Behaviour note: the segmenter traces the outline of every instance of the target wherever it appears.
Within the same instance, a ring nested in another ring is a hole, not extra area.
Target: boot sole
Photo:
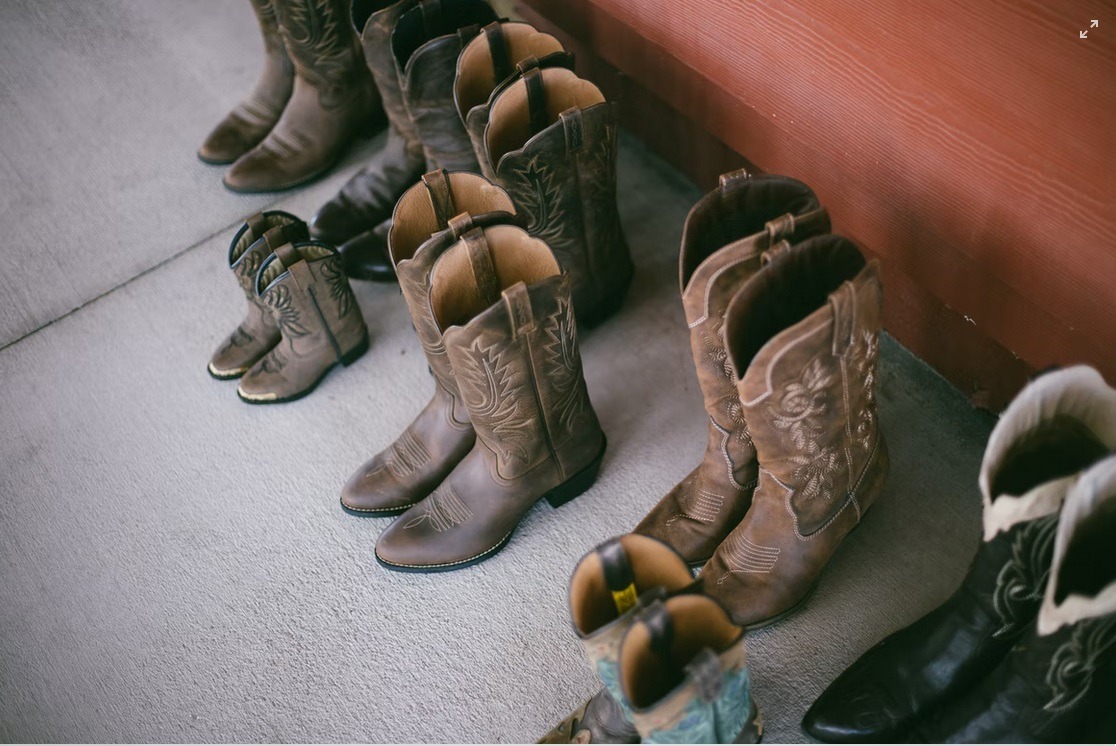
[[[314,391],[324,378],[339,365],[347,367],[363,355],[369,349],[370,343],[366,335],[359,344],[343,356],[340,361],[329,366],[322,373],[312,384],[302,391],[288,397],[264,399],[246,398],[238,387],[237,392],[238,398],[245,403],[253,405],[262,405],[286,403],[296,401],[307,396]]]
[[[345,512],[350,515],[363,518],[388,517],[392,517],[400,515],[419,503],[412,503],[405,506],[379,509],[366,509],[354,508],[347,505],[341,500],[339,500],[340,507]]]
[[[608,442],[602,432],[602,443],[600,451],[591,463],[564,483],[544,494],[539,500],[545,499],[554,508],[562,506],[587,490],[595,481]],[[483,562],[501,551],[510,541],[515,531],[514,527],[497,545],[471,558],[455,562],[432,565],[404,565],[392,563],[384,559],[374,550],[375,558],[378,564],[391,571],[421,574],[430,574],[458,570]]]

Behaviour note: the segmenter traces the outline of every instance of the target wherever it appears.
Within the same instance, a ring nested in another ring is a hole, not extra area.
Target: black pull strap
[[[503,26],[500,22],[494,22],[487,25],[482,29],[487,41],[494,72],[494,79],[497,83],[507,79],[512,73],[514,69],[511,59]]]
[[[448,173],[444,168],[424,174],[421,178],[427,192],[439,231],[447,228],[450,219],[457,214]]]
[[[662,601],[653,601],[646,609],[640,617],[640,621],[647,628],[649,635],[649,648],[666,661],[670,661],[672,656],[672,650],[675,634],[673,622],[665,605]]]
[[[523,78],[526,86],[531,134],[537,134],[548,126],[547,104],[545,88],[541,71],[536,67],[527,71]]]
[[[596,550],[601,563],[605,583],[610,592],[618,615],[622,615],[637,605],[639,599],[636,588],[633,570],[627,553],[619,537],[604,542]]]

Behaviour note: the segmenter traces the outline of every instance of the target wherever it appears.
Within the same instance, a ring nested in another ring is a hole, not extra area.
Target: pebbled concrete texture
[[[39,183],[28,198],[5,167],[0,201],[5,228],[18,210],[17,239],[4,245],[3,295],[19,307],[0,321],[0,526],[0,739],[7,741],[530,742],[598,688],[569,626],[565,585],[577,559],[598,543],[629,528],[701,458],[705,424],[677,288],[677,251],[683,219],[700,192],[629,140],[620,153],[621,210],[639,272],[621,314],[581,338],[588,387],[610,441],[600,478],[591,490],[557,511],[543,504],[531,511],[504,552],[476,567],[431,577],[388,573],[375,563],[371,547],[389,520],[354,518],[339,511],[337,493],[348,474],[402,431],[433,390],[397,287],[354,284],[373,339],[371,350],[352,367],[332,373],[312,396],[293,404],[252,408],[235,399],[235,383],[216,383],[204,372],[208,355],[242,315],[245,303],[223,262],[235,220],[266,203],[307,216],[340,185],[348,170],[295,194],[246,200],[223,191],[213,171],[187,176],[198,140],[255,73],[220,62],[239,36],[255,33],[243,3],[214,4],[200,14],[178,3],[118,2],[95,6],[73,2],[6,5],[0,12],[0,96],[11,96],[12,81],[35,78],[17,37],[43,32],[35,18],[79,18],[85,35],[64,63],[49,57],[41,65],[53,75],[83,59],[96,79],[96,59],[139,55],[142,22],[164,34],[171,22],[191,29],[173,62],[148,51],[152,64],[132,70],[144,104],[119,121],[110,95],[83,101],[88,119],[131,130],[136,160],[91,157],[78,169],[62,146],[38,155]],[[838,553],[800,613],[749,636],[749,655],[768,742],[801,742],[800,716],[825,685],[875,641],[943,601],[963,576],[980,532],[977,469],[992,420],[973,411],[961,395],[892,340],[884,340],[878,394],[893,464],[886,493]],[[171,126],[148,111],[196,107],[192,126]],[[18,163],[5,100],[0,160]],[[23,113],[45,123],[63,93],[53,92]],[[140,190],[124,189],[139,161],[151,169]],[[61,213],[85,215],[83,225],[58,222]],[[104,264],[104,273],[79,277],[88,264]],[[67,269],[44,277],[37,262]],[[64,176],[79,169],[81,185],[68,185]],[[28,296],[10,294],[25,279]]]

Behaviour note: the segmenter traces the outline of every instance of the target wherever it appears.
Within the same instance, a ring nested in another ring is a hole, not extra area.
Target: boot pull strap
[[[684,669],[696,686],[699,696],[704,702],[711,703],[717,699],[721,692],[723,679],[721,662],[716,654],[710,648],[705,647],[690,660]]]
[[[301,261],[301,256],[293,244],[288,241],[272,249],[272,250],[285,269],[290,270],[292,266]]]
[[[599,556],[606,585],[610,592],[617,614],[622,615],[636,605],[638,600],[633,572],[628,555],[619,537],[607,541],[599,546],[596,551]]]
[[[420,0],[419,5],[423,21],[425,38],[430,38],[430,36],[438,31],[442,24],[442,14],[443,12],[441,0]]]
[[[265,217],[262,212],[257,212],[245,218],[245,222],[252,233],[253,239],[258,239],[267,230],[267,222]]]
[[[789,237],[794,234],[796,227],[796,217],[792,212],[788,212],[766,223],[765,228],[772,244]]]
[[[672,650],[675,634],[673,622],[667,609],[662,601],[655,601],[648,605],[639,620],[647,628],[649,635],[649,648],[665,661],[672,662]]]
[[[465,245],[476,288],[479,296],[485,305],[490,305],[497,300],[500,294],[500,289],[488,243],[483,228],[474,228],[463,235],[462,240]]]
[[[494,77],[496,84],[505,80],[515,71],[511,60],[503,24],[497,21],[484,26],[482,30],[485,35],[494,71]]]
[[[523,79],[526,86],[530,123],[531,134],[537,134],[548,126],[546,94],[541,71],[536,67],[526,71]]]
[[[575,153],[581,150],[584,144],[584,129],[582,111],[580,108],[571,108],[561,113],[560,117],[563,127],[566,149],[567,153]]]
[[[510,317],[513,335],[516,339],[533,331],[536,327],[534,315],[529,293],[526,285],[522,280],[503,291],[502,296]]]
[[[851,345],[855,333],[857,317],[856,289],[852,282],[846,281],[837,290],[830,294],[828,301],[833,313],[833,329],[832,350],[833,356],[842,357]]]
[[[741,168],[734,171],[723,174],[719,178],[719,188],[723,191],[727,191],[740,185],[744,182],[751,178],[746,168]]]
[[[766,251],[761,256],[761,266],[766,266],[780,257],[791,249],[791,244],[786,240],[782,240],[777,243]]]
[[[439,230],[443,230],[448,226],[448,222],[457,212],[447,171],[442,169],[425,173],[421,178],[429,198],[436,222]]]
[[[476,226],[474,221],[472,215],[467,212],[463,212],[447,221],[447,226],[451,233],[455,241],[459,240]]]

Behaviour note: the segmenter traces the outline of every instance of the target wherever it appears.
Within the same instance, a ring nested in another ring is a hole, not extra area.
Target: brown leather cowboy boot
[[[286,402],[301,398],[312,391],[330,370],[338,364],[349,365],[367,350],[369,342],[365,323],[334,248],[315,242],[279,246],[260,268],[256,281],[257,294],[271,312],[282,334],[280,342],[245,374],[236,391],[243,401],[254,404]]]
[[[255,280],[258,269],[275,248],[286,243],[306,240],[306,225],[298,217],[282,211],[268,211],[250,216],[232,239],[228,254],[228,263],[248,301],[248,312],[245,318],[215,352],[208,365],[209,374],[219,380],[238,378],[280,341],[279,328],[267,307],[260,300],[255,291]]]
[[[264,44],[265,58],[263,70],[249,96],[237,105],[216,127],[207,137],[198,152],[199,159],[206,163],[217,165],[230,164],[263,140],[279,120],[292,92],[294,81],[294,69],[281,37],[274,7],[276,0],[250,0],[260,27]]]
[[[311,233],[315,238],[337,246],[347,274],[354,278],[377,281],[391,281],[395,279],[394,269],[387,254],[387,222],[399,197],[418,180],[426,169],[422,146],[404,102],[391,45],[391,34],[400,17],[417,4],[418,0],[399,0],[395,2],[380,0],[353,0],[352,19],[359,36],[365,59],[381,97],[390,126],[384,147],[373,157],[372,161],[349,180],[333,198],[322,206],[310,222]]]
[[[346,0],[283,0],[275,6],[288,55],[293,62],[296,74],[292,95],[280,119],[262,142],[237,160],[224,177],[225,186],[236,192],[261,192],[283,190],[312,180],[330,168],[355,136],[372,134],[381,124],[378,95],[352,29]]]
[[[768,252],[768,263],[729,301],[724,332],[729,362],[736,373],[738,390],[759,463],[759,482],[746,516],[723,542],[701,572],[706,592],[720,599],[737,623],[750,628],[766,625],[791,612],[805,598],[839,544],[881,493],[890,463],[876,412],[875,388],[882,291],[875,262],[867,263],[857,248],[844,238],[828,235],[811,238],[793,247],[784,241]]]
[[[432,399],[397,440],[366,463],[346,482],[340,498],[343,510],[361,516],[387,516],[403,512],[430,494],[474,446],[475,435],[447,357],[442,335],[433,318],[428,299],[430,272],[435,260],[474,226],[506,223],[513,219],[514,207],[505,192],[477,174],[437,171],[426,174],[421,182],[403,194],[395,210],[389,242],[392,259],[397,268],[401,288],[436,384]]]
[[[514,226],[471,229],[436,261],[430,277],[430,304],[477,438],[475,446],[431,495],[402,515],[378,538],[376,559],[390,570],[434,572],[461,568],[489,558],[506,544],[522,517],[542,497],[557,508],[587,489],[594,482],[605,447],[605,438],[591,404],[583,378],[567,274],[561,271],[548,246]]]
[[[395,56],[403,97],[423,147],[428,167],[477,172],[479,168],[472,145],[453,103],[454,83],[457,61],[464,45],[480,31],[478,27],[496,21],[496,14],[485,0],[422,0],[400,18],[392,34],[392,49]]]
[[[583,557],[574,570],[569,587],[569,605],[574,631],[580,640],[589,665],[602,681],[603,688],[539,741],[545,743],[639,743],[639,736],[631,722],[630,706],[620,686],[619,667],[620,646],[626,633],[641,611],[651,603],[673,595],[697,591],[698,587],[686,562],[670,546],[646,537],[630,534],[608,540]]]
[[[597,324],[620,307],[634,270],[619,219],[616,201],[616,110],[591,83],[562,68],[528,70],[523,77],[493,94],[485,140],[486,153],[500,186],[505,188],[528,223],[528,231],[551,246],[562,267],[570,273],[575,311],[582,324]]]
[[[567,53],[555,37],[538,31],[532,26],[524,22],[503,21],[489,24],[465,46],[458,58],[454,86],[454,100],[457,111],[464,124],[480,166],[481,173],[491,180],[496,177],[484,147],[484,132],[489,120],[489,100],[494,91],[512,76],[520,75],[533,67],[544,68],[559,66],[573,70],[573,56]]]
[[[811,190],[803,183],[785,176],[761,175],[751,177],[743,170],[723,175],[719,187],[698,201],[686,219],[680,254],[680,291],[688,325],[694,362],[708,420],[706,449],[702,462],[651,510],[634,531],[669,543],[692,564],[702,565],[743,517],[749,507],[759,469],[722,336],[725,310],[733,293],[759,271],[764,252],[780,240],[796,241],[829,231],[829,218]]]

